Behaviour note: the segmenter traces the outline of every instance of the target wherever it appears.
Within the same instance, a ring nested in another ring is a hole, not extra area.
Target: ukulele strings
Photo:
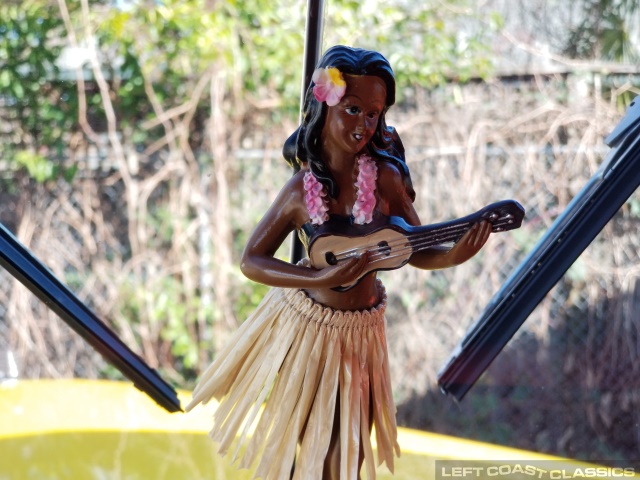
[[[458,225],[440,233],[437,238],[433,240],[428,240],[424,242],[415,241],[416,238],[420,239],[425,236],[434,236],[434,231],[423,233],[410,234],[380,245],[381,244],[359,246],[355,248],[342,251],[335,254],[336,258],[340,260],[368,251],[376,255],[380,253],[384,254],[388,251],[401,246],[405,249],[414,246],[420,247],[429,246],[430,241],[435,245],[443,241],[446,242],[454,239],[466,230],[466,225]]]
[[[360,246],[356,248],[339,252],[335,255],[337,260],[342,260],[358,254],[359,253],[369,251],[371,255],[368,262],[370,264],[395,258],[403,255],[408,250],[414,250],[418,251],[432,246],[453,241],[456,242],[464,235],[469,228],[470,223],[465,223],[446,228],[440,233],[436,239],[430,240],[429,237],[434,235],[434,231],[411,234],[394,240],[383,245],[375,244],[377,245]],[[492,231],[497,231],[506,223],[500,222],[496,222],[492,224]],[[386,253],[392,250],[395,251],[393,255]],[[427,237],[424,241],[423,237]]]
[[[369,247],[361,247],[353,250],[360,250],[365,249],[372,253],[368,262],[370,264],[395,258],[403,255],[407,250],[414,251],[418,251],[433,246],[453,241],[455,244],[470,228],[469,223],[457,225],[449,228],[435,239],[429,240],[427,237],[433,235],[433,231],[408,235],[402,239],[398,239],[383,246],[377,245]],[[509,218],[505,223],[500,221],[492,223],[492,232],[496,232],[501,231],[504,226],[513,223]],[[386,253],[392,249],[391,245],[395,244],[398,245],[404,241],[404,243],[400,248],[396,248],[393,255]],[[426,241],[418,237],[427,236]],[[413,240],[417,237],[420,239],[417,241]],[[350,255],[346,256],[341,258],[346,258]]]
[[[424,249],[433,246],[452,241],[457,241],[465,233],[466,229],[450,229],[452,230],[439,235],[437,239],[428,239],[424,240],[419,238],[421,234],[415,234],[407,237],[408,241],[404,243],[401,247],[395,249],[393,254],[385,253],[391,250],[391,247],[378,247],[372,250],[373,253],[368,263],[371,264],[402,256],[408,251],[410,252]],[[414,237],[419,237],[418,241],[414,241]]]
[[[421,249],[458,239],[468,230],[468,222],[447,228],[441,233],[439,233],[436,239],[430,240],[427,237],[434,236],[434,231],[410,234],[383,244],[370,245],[360,246],[355,248],[342,251],[334,254],[337,260],[342,260],[367,251],[371,253],[369,264],[403,255],[408,250]],[[386,253],[393,250],[396,254],[392,255]],[[426,235],[428,240],[422,240]]]

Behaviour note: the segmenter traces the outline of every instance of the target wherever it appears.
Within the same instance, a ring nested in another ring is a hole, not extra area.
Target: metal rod
[[[300,101],[300,122],[302,119],[302,112],[304,105],[304,98],[319,57],[322,44],[323,18],[324,12],[324,0],[309,0],[307,4],[307,16],[306,20],[302,83]],[[291,256],[291,262],[296,263],[304,257],[304,249],[299,237],[294,233],[292,237]]]

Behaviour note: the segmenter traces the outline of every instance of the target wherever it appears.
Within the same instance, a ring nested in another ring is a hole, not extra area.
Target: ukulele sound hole
[[[331,252],[326,252],[325,255],[325,260],[328,265],[336,265],[337,263],[337,259],[335,255]]]
[[[383,254],[385,256],[389,256],[391,252],[391,249],[386,241],[382,241],[377,244],[379,251],[379,253]]]

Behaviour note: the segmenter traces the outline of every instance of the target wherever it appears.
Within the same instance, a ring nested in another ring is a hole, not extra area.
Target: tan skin
[[[328,307],[341,310],[359,310],[372,308],[380,302],[380,293],[376,280],[376,272],[369,273],[354,287],[344,292],[331,289],[359,279],[367,261],[367,254],[321,269],[314,269],[296,265],[274,258],[275,253],[290,233],[310,220],[304,199],[303,177],[306,170],[302,169],[287,182],[248,240],[241,261],[241,271],[250,279],[270,286],[302,289],[314,300]],[[372,76],[345,76],[347,89],[339,104],[328,108],[327,115],[321,138],[323,159],[338,184],[340,193],[337,198],[328,200],[329,214],[349,216],[356,199],[357,157],[363,152],[374,133],[380,116],[385,106],[386,88],[383,80]],[[441,269],[461,264],[475,255],[482,247],[490,236],[491,226],[487,221],[474,225],[452,249],[434,249],[418,252],[411,257],[409,264],[422,269]],[[422,225],[406,191],[401,172],[389,162],[378,162],[377,199],[376,208],[381,214],[399,216],[412,225]],[[338,434],[333,436],[326,462],[324,478],[339,478],[339,455]]]

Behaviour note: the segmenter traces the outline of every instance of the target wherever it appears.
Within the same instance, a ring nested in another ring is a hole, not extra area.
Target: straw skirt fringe
[[[375,461],[371,443],[370,424],[374,424],[379,464],[384,463],[393,472],[394,454],[400,456],[395,417],[396,411],[392,396],[387,355],[384,312],[386,307],[386,293],[378,306],[367,311],[346,312],[330,309],[314,302],[302,290],[272,288],[255,311],[240,327],[201,378],[193,393],[193,398],[187,409],[216,397],[220,403],[214,414],[214,426],[210,435],[219,445],[219,452],[224,456],[237,435],[241,435],[234,457],[234,462],[242,445],[247,446],[239,466],[250,468],[259,459],[254,477],[277,480],[288,479],[295,458],[295,479],[320,479],[334,421],[337,399],[340,416],[341,480],[357,479],[359,449],[362,442],[365,458],[364,467],[370,480],[375,478]],[[304,428],[304,435],[296,458],[296,447]],[[264,402],[264,412],[258,414]],[[254,426],[253,435],[247,435]]]

